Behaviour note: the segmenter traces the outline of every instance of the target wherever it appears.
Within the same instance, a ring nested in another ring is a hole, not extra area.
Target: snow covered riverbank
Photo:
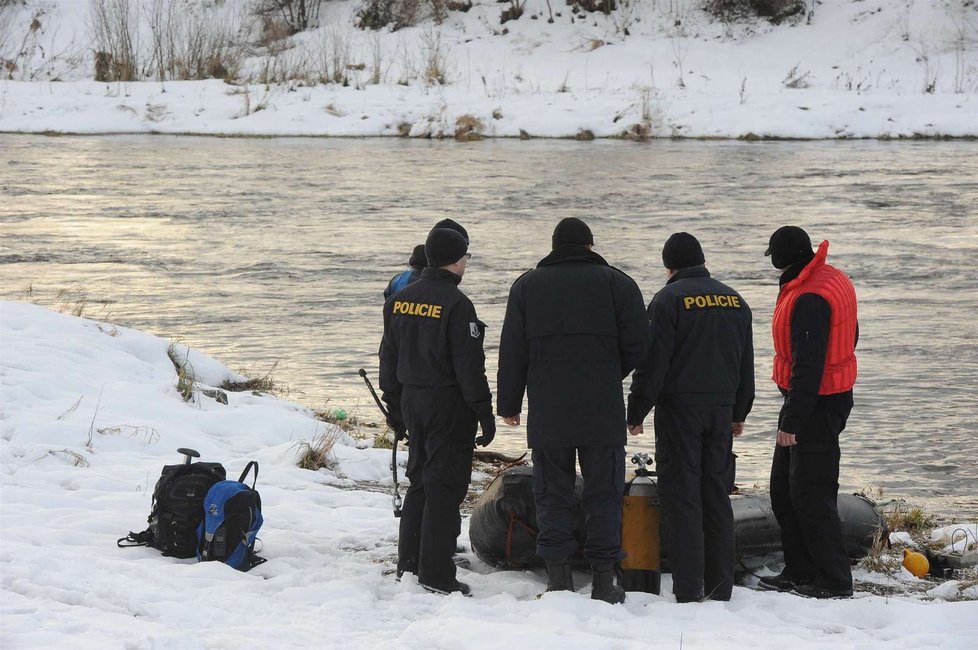
[[[522,18],[500,24],[500,10],[510,5],[481,0],[464,12],[450,11],[440,26],[427,19],[398,31],[356,29],[357,0],[324,3],[319,27],[297,34],[278,47],[252,47],[232,80],[95,83],[89,3],[78,0],[32,0],[11,10],[6,43],[0,42],[0,62],[7,61],[8,78],[0,82],[0,132],[61,133],[176,133],[257,136],[567,137],[826,138],[978,137],[978,4],[967,0],[938,0],[873,3],[833,0],[811,3],[810,12],[776,26],[762,19],[724,23],[708,15],[697,0],[623,0],[611,14],[577,12],[557,4],[552,24],[546,0],[527,0]],[[143,79],[153,79],[151,53],[142,51]]]
[[[412,579],[397,583],[390,574],[396,550],[396,528],[388,495],[355,489],[358,481],[389,482],[386,450],[357,448],[355,440],[342,435],[334,448],[335,470],[310,471],[297,468],[297,444],[329,429],[302,405],[255,393],[229,393],[227,406],[200,394],[190,403],[181,399],[167,341],[133,330],[61,314],[27,303],[3,301],[0,305],[0,581],[0,645],[5,648],[193,648],[276,647],[490,648],[507,647],[626,648],[649,646],[720,648],[974,648],[978,641],[978,601],[942,602],[942,598],[975,597],[946,587],[936,600],[858,594],[854,600],[826,602],[736,588],[731,602],[676,605],[671,595],[630,594],[627,604],[615,607],[587,599],[586,592],[535,597],[545,585],[542,574],[493,571],[466,552],[473,565],[460,576],[473,585],[474,598],[426,594]],[[222,565],[161,557],[154,549],[116,549],[115,538],[143,527],[161,465],[180,461],[173,450],[181,445],[199,449],[204,460],[221,461],[233,476],[252,458],[262,464],[258,480],[266,521],[260,535],[267,563],[244,575]],[[239,378],[216,361],[190,351],[196,379],[207,386]]]

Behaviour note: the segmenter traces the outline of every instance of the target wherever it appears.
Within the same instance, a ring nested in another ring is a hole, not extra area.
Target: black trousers
[[[558,448],[536,448],[532,450],[534,499],[539,533],[537,539],[537,555],[546,560],[562,560],[568,558],[578,550],[580,544],[573,534],[578,506],[575,490],[577,459],[580,463],[584,486],[581,503],[586,516],[584,554],[591,563],[617,562],[622,559],[621,542],[622,503],[624,487],[624,447],[562,447]]]
[[[706,597],[716,600],[729,600],[732,592],[735,562],[733,515],[729,495],[733,480],[734,466],[732,454],[732,407],[720,405],[684,405],[660,402],[655,409],[654,418],[656,443],[655,452],[658,477],[658,488],[669,561],[673,580],[673,592],[680,601],[700,600]]]
[[[461,521],[459,507],[466,495],[471,477],[472,458],[477,422],[475,413],[465,402],[458,387],[424,388],[405,386],[402,393],[401,408],[409,434],[409,454],[406,473],[410,485],[405,495],[400,522],[398,550],[398,571],[417,573],[420,583],[449,590],[454,584],[457,569],[453,561]]]
[[[773,511],[780,526],[786,573],[797,580],[812,580],[818,586],[832,590],[848,590],[852,588],[851,568],[842,534],[837,503],[840,454],[839,437],[848,416],[817,406],[800,431],[795,432],[798,443],[791,447],[775,446],[770,481],[770,492]]]

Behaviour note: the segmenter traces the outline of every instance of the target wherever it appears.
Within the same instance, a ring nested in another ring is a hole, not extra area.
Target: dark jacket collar
[[[540,267],[563,263],[576,262],[592,263],[609,266],[602,256],[588,249],[583,245],[568,245],[557,248],[539,262],[537,267]]]
[[[804,259],[786,268],[782,274],[779,281],[779,287],[784,288],[789,283],[803,275],[802,281],[808,277],[814,269],[825,264],[829,244],[826,240],[821,243],[816,251],[810,255],[806,255]]]
[[[422,279],[426,279],[440,281],[449,281],[456,285],[460,283],[462,278],[446,269],[427,267],[421,273]]]
[[[688,267],[677,271],[668,279],[667,284],[683,279],[705,277],[711,277],[709,272],[705,267],[700,266],[696,267]]]

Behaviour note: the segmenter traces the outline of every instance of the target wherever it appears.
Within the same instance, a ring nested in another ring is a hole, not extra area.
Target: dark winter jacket
[[[457,288],[460,277],[444,269],[426,267],[420,280],[406,287],[387,300],[384,306],[384,334],[380,356],[380,387],[394,417],[399,420],[401,391],[404,385],[428,388],[458,386],[466,403],[476,412],[480,422],[492,419],[491,395],[485,374],[485,357],[483,347],[486,326],[478,319],[473,303]]]
[[[754,380],[751,311],[744,299],[734,290],[711,277],[707,269],[701,266],[680,269],[653,298],[648,309],[652,338],[652,347],[647,360],[635,371],[628,401],[628,424],[641,424],[653,406],[663,400],[689,405],[733,405],[732,421],[743,422],[751,409],[754,398]]]
[[[799,297],[792,312],[791,325],[792,370],[790,391],[781,390],[785,400],[780,416],[779,428],[789,433],[798,434],[816,407],[822,408],[839,415],[843,420],[843,428],[853,406],[853,391],[819,396],[819,388],[822,378],[830,331],[831,311],[829,303],[818,294],[808,293]],[[786,269],[780,279],[780,286],[783,286],[798,276],[812,258],[808,258]],[[857,322],[855,343],[858,343],[859,331]]]
[[[497,386],[499,415],[510,417],[521,413],[524,390],[528,399],[527,442],[530,448],[604,446],[625,445],[625,419],[622,380],[646,356],[649,344],[648,323],[640,290],[632,278],[612,267],[599,255],[582,246],[562,246],[541,261],[536,268],[517,279],[510,291],[500,344]]]

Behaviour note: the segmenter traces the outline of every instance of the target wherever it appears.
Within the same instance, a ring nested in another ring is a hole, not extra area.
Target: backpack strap
[[[141,546],[148,546],[150,535],[150,531],[148,528],[147,530],[137,533],[130,531],[126,537],[120,538],[117,541],[117,546],[123,548]]]
[[[252,486],[252,490],[256,485],[259,467],[257,461],[252,460],[248,463],[240,476],[238,480],[242,483],[246,483],[245,479],[249,473],[252,467],[254,467],[254,480]]]

